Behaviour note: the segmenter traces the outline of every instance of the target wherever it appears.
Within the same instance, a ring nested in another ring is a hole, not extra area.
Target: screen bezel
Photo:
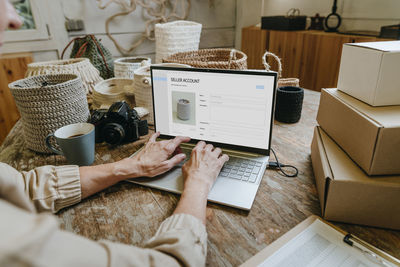
[[[202,72],[232,74],[242,74],[251,75],[266,76],[270,76],[274,77],[273,102],[272,100],[271,112],[270,131],[268,143],[268,149],[264,149],[244,146],[234,145],[225,143],[221,143],[210,141],[204,141],[211,144],[216,147],[221,147],[219,148],[226,149],[235,150],[243,152],[248,152],[260,154],[268,156],[270,155],[270,151],[272,136],[272,130],[274,118],[275,103],[277,83],[277,73],[275,72],[260,71],[244,70],[236,70],[214,69],[192,68],[179,67],[163,66],[155,66],[151,65],[150,68],[151,77],[152,95],[153,108],[154,120],[154,128],[157,133],[156,122],[155,102],[154,93],[153,70],[168,70],[173,71],[196,72]],[[166,139],[172,139],[176,137],[171,135],[160,134],[159,138]],[[191,139],[190,143],[194,144],[202,140],[196,139]]]

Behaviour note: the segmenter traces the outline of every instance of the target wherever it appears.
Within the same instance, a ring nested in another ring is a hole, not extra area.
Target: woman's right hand
[[[225,162],[227,162],[229,159],[228,155],[222,154],[222,150],[219,148],[214,148],[213,145],[200,141],[195,147],[192,151],[190,159],[184,164],[182,168],[183,174],[185,178],[185,183],[184,185],[185,189],[193,186],[196,188],[204,186],[207,191],[211,190],[212,186]]]

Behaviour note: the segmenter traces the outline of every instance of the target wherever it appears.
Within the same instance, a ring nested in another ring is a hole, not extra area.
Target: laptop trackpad
[[[144,185],[148,185],[152,187],[176,193],[181,193],[183,190],[183,180],[182,171],[180,167],[173,167],[171,170],[165,173],[153,178],[142,178],[132,179],[132,181],[137,182]]]

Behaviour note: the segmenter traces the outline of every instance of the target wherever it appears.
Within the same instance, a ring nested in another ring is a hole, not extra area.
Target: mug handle
[[[59,150],[53,147],[50,142],[50,138],[54,137],[54,134],[52,133],[50,134],[46,137],[45,143],[46,141],[46,146],[53,152],[60,155],[63,155],[62,151]]]

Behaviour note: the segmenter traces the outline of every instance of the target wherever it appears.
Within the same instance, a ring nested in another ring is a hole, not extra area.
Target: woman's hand
[[[222,154],[222,150],[219,148],[215,148],[210,144],[200,141],[192,151],[191,155],[190,160],[185,163],[182,168],[182,171],[185,178],[185,188],[186,188],[195,184],[195,187],[201,186],[205,186],[208,191],[210,190],[216,179],[222,167],[229,159],[228,155]]]
[[[182,169],[185,179],[184,189],[182,195],[174,212],[174,214],[182,213],[189,214],[198,218],[205,224],[206,220],[206,208],[208,195],[224,163],[230,159],[226,154],[222,154],[221,148],[215,148],[209,144],[207,145],[201,140],[192,151],[190,160],[185,163]]]
[[[121,162],[127,169],[131,168],[132,172],[132,177],[153,177],[163,173],[169,170],[184,160],[186,156],[185,154],[181,153],[176,154],[172,156],[179,147],[181,143],[190,141],[190,137],[186,137],[178,136],[173,139],[169,140],[165,140],[157,142],[156,139],[161,133],[157,132],[152,135],[149,140],[142,150],[133,157],[122,160]]]

